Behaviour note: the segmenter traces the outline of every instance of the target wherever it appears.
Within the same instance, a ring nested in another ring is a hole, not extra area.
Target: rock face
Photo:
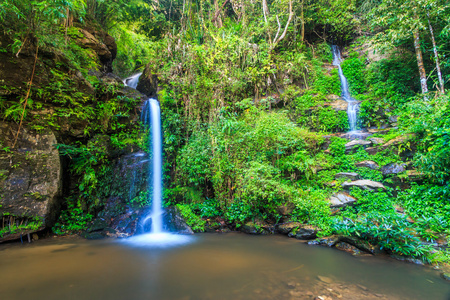
[[[266,223],[259,220],[254,220],[256,221],[250,221],[245,224],[239,228],[240,231],[244,233],[251,234],[271,234],[273,231],[273,227]]]
[[[347,172],[336,173],[335,178],[336,180],[341,179],[349,180],[354,181],[360,179],[359,173]]]
[[[31,222],[32,218],[39,218],[41,226],[35,231],[54,224],[60,208],[60,198],[62,185],[61,168],[59,153],[54,146],[57,142],[55,136],[52,132],[42,133],[36,133],[25,127],[21,129],[15,149],[0,152],[0,216],[12,215],[24,225]],[[0,122],[0,143],[4,149],[12,149],[15,135],[18,129],[17,125],[4,122]],[[18,237],[5,235],[0,241]]]
[[[138,91],[150,97],[152,97],[156,96],[157,90],[158,81],[156,75],[152,74],[151,69],[151,65],[149,64],[145,67],[144,71],[140,77],[139,80],[138,84],[136,88]]]
[[[358,187],[366,190],[373,191],[380,189],[384,190],[386,189],[384,185],[378,182],[373,181],[369,180],[358,180],[356,181],[348,182],[344,182],[342,185],[343,188]]]
[[[347,193],[343,192],[340,192],[330,197],[329,202],[330,200],[330,206],[333,207],[341,207],[354,204],[354,203],[358,200]]]

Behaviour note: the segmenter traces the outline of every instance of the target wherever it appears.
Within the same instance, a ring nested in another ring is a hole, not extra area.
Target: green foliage
[[[378,245],[383,249],[390,251],[396,254],[423,258],[427,256],[432,250],[430,246],[424,245],[418,237],[416,230],[412,224],[403,216],[393,213],[389,214],[385,213],[374,212],[361,215],[355,220],[349,219],[345,219],[336,223],[334,227],[337,233],[349,236],[354,236]]]
[[[186,222],[192,229],[193,231],[197,232],[201,232],[205,231],[205,227],[206,221],[202,220],[199,216],[194,213],[189,205],[185,204],[177,204],[176,207]]]
[[[149,191],[140,191],[138,195],[139,196],[134,197],[130,202],[133,207],[138,208],[142,208],[150,205],[149,196]]]
[[[5,235],[28,232],[32,231],[36,231],[43,228],[44,226],[42,218],[38,217],[17,216],[13,216],[8,213],[3,213],[2,217],[3,219],[3,223],[4,227],[0,227],[0,237],[3,237]]]
[[[359,57],[358,53],[354,51],[349,53],[349,57],[344,60],[341,65],[343,72],[348,81],[350,91],[351,95],[356,96],[365,92],[367,85],[365,79],[365,65],[363,59]]]
[[[93,215],[88,213],[85,213],[82,207],[80,200],[75,197],[70,197],[66,199],[67,208],[61,212],[59,219],[52,229],[53,233],[60,235],[73,232],[79,232],[86,229],[90,221],[92,221]]]

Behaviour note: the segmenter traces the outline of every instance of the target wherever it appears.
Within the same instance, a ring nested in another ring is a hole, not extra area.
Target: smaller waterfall
[[[338,67],[338,71],[341,83],[342,97],[348,104],[347,112],[349,123],[350,131],[355,131],[357,126],[357,117],[358,103],[355,99],[351,97],[347,80],[343,73],[341,66],[342,61],[341,54],[338,46],[332,44],[333,61],[333,65]]]
[[[129,77],[124,80],[123,79],[123,83],[127,86],[132,87],[130,88],[136,89],[137,85],[138,85],[139,79],[142,74],[143,73],[138,73]]]

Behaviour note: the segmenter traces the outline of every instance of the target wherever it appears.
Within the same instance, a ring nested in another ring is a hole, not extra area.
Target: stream
[[[0,256],[1,276],[0,281],[1,299],[9,300],[22,299],[65,299],[177,299],[184,300],[207,299],[313,299],[318,296],[329,299],[450,299],[450,285],[440,278],[438,272],[430,268],[397,261],[387,257],[362,256],[356,257],[344,252],[319,246],[310,246],[298,240],[280,236],[255,236],[236,233],[222,234],[197,234],[193,236],[182,236],[183,243],[162,247],[144,243],[134,239],[115,240],[111,239],[90,241],[75,237],[51,238],[24,245],[16,244],[0,245]]]

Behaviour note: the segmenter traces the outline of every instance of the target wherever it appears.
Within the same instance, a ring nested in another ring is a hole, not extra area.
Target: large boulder
[[[315,239],[317,236],[318,231],[319,231],[317,227],[310,225],[301,225],[303,226],[299,228],[290,232],[288,235],[289,237],[293,237],[297,239],[304,240],[308,240]]]
[[[361,147],[365,148],[369,147],[372,143],[371,141],[356,139],[345,144],[345,150],[346,154],[350,153],[356,149],[356,148]]]
[[[381,190],[385,190],[386,188],[384,185],[378,182],[373,181],[369,180],[359,180],[355,181],[349,182],[344,182],[342,185],[343,188],[347,188],[356,187],[367,190],[371,191],[375,191],[381,189]]]
[[[355,164],[356,167],[364,168],[368,168],[373,170],[377,170],[379,167],[379,166],[376,162],[372,161],[365,160],[367,161],[362,161]]]
[[[2,226],[18,226],[19,230],[14,234],[7,233],[0,238],[0,242],[6,240],[18,238],[21,234],[33,232],[53,225],[59,213],[61,202],[62,179],[60,157],[55,145],[57,142],[55,136],[52,132],[38,133],[33,131],[26,127],[21,128],[16,145],[13,147],[18,125],[0,121],[0,143],[3,150],[0,151],[0,215],[3,219]]]
[[[404,172],[406,169],[406,164],[391,163],[386,165],[381,168],[382,174],[386,176],[387,175],[394,174],[398,174]]]
[[[345,192],[340,192],[335,194],[329,198],[330,206],[333,207],[343,207],[345,206],[354,204],[357,200],[356,198]]]
[[[302,227],[303,225],[302,223],[296,222],[286,222],[288,223],[278,224],[276,227],[276,231],[281,234],[287,235],[292,231]]]
[[[142,74],[139,78],[139,81],[136,88],[138,91],[148,96],[149,97],[155,97],[157,92],[158,83],[158,79],[156,75],[152,73],[151,68],[152,70],[152,68],[151,64],[148,64],[145,68]]]

